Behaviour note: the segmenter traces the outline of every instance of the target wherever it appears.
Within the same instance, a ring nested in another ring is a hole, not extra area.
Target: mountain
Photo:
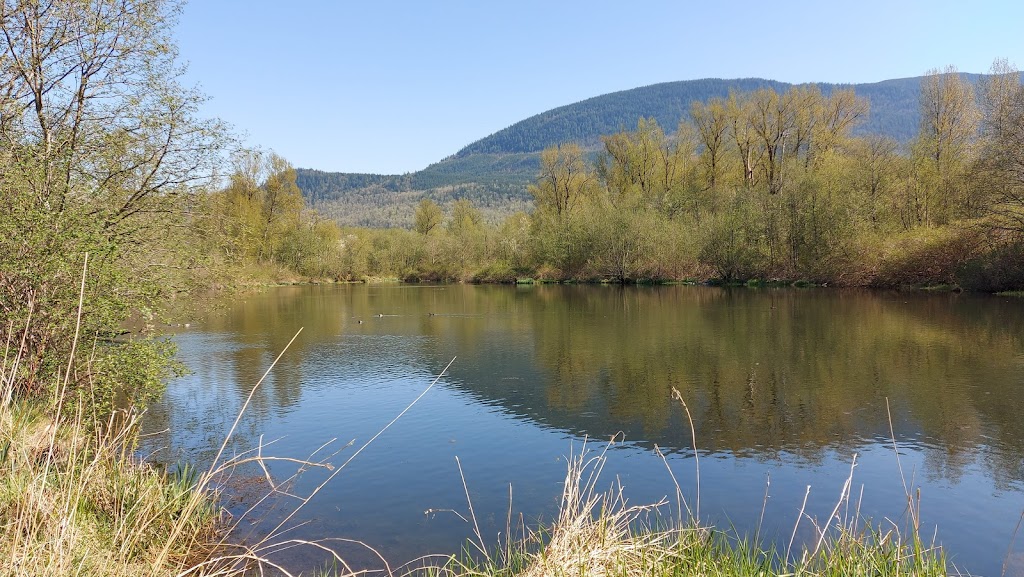
[[[600,136],[635,129],[639,118],[653,118],[670,133],[688,113],[692,102],[727,96],[730,90],[745,92],[765,87],[782,92],[795,85],[764,79],[706,79],[663,83],[602,95],[537,114],[468,145],[453,155],[414,173],[399,175],[379,175],[325,172],[307,169],[298,169],[298,186],[316,209],[342,224],[369,227],[410,226],[415,205],[423,198],[430,198],[443,205],[460,198],[470,198],[491,221],[530,207],[531,201],[525,187],[535,179],[539,169],[539,152],[548,146],[573,141],[593,150],[600,146]],[[837,89],[853,88],[856,94],[870,101],[870,115],[854,132],[860,134],[883,134],[905,144],[916,134],[919,122],[919,96],[922,76],[864,84],[817,84],[825,95]],[[962,74],[964,78],[976,83],[982,75]]]

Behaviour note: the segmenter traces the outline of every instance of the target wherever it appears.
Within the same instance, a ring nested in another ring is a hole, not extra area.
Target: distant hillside
[[[672,132],[683,118],[688,118],[692,101],[706,101],[715,97],[727,97],[730,91],[748,92],[763,88],[771,88],[781,93],[795,85],[787,83],[755,78],[730,80],[708,79],[664,83],[603,95],[554,109],[531,117],[466,146],[454,156],[458,158],[481,153],[513,153],[536,152],[555,144],[572,141],[593,146],[598,144],[600,136],[634,128],[640,117],[653,117],[666,132]],[[905,144],[916,134],[920,116],[918,111],[921,76],[866,84],[847,85],[837,84],[817,84],[826,96],[836,89],[853,88],[856,93],[871,102],[871,113],[868,119],[858,127],[858,132],[883,134]],[[973,83],[981,76],[965,74]]]
[[[447,159],[418,172],[404,175],[381,175],[326,172],[308,169],[297,169],[297,184],[311,204],[322,214],[344,225],[368,227],[405,227],[411,225],[416,204],[428,197],[443,206],[463,198],[471,199],[489,221],[495,222],[516,211],[528,209],[532,206],[525,186],[536,177],[540,167],[538,153],[518,154],[477,154]]]
[[[730,90],[745,92],[768,86],[782,93],[793,84],[755,78],[750,79],[706,79],[663,83],[602,95],[535,115],[470,144],[455,154],[418,172],[402,175],[378,175],[326,172],[304,169],[298,171],[298,185],[318,210],[345,225],[380,227],[411,225],[414,206],[423,198],[431,198],[443,205],[460,198],[471,198],[492,221],[531,205],[525,186],[535,179],[539,168],[539,152],[548,146],[573,141],[594,149],[600,145],[600,136],[636,128],[638,119],[652,117],[669,133],[687,116],[692,102],[727,96]],[[905,144],[916,134],[919,123],[919,98],[921,77],[851,85],[817,84],[824,94],[842,88],[853,88],[858,95],[870,100],[870,115],[854,132],[861,134],[883,134]],[[975,83],[982,75],[962,74]]]
[[[587,146],[597,146],[600,136],[635,129],[638,119],[653,117],[666,132],[672,132],[683,117],[687,117],[692,101],[704,101],[717,96],[726,97],[730,89],[745,92],[767,87],[782,92],[791,85],[763,79],[739,79],[735,80],[703,79],[657,84],[603,95],[553,109],[531,117],[466,146],[456,154],[456,158],[482,153],[513,153],[538,152],[549,146],[572,141]]]

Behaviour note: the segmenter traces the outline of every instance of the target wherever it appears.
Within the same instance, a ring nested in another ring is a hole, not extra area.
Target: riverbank
[[[99,430],[92,429],[80,413],[90,408],[83,406],[70,415],[37,401],[18,401],[5,394],[0,414],[0,573],[10,575],[92,575],[97,576],[205,574],[206,570],[195,570],[215,554],[222,536],[222,522],[214,493],[198,489],[192,468],[173,475],[138,460],[132,452],[137,445],[138,415],[132,412],[117,413]],[[14,370],[7,364],[2,377],[9,390]]]

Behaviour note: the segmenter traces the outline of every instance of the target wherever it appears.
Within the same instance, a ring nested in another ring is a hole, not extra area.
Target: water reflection
[[[781,451],[797,452],[809,460],[826,450],[890,437],[888,398],[897,437],[939,450],[929,451],[929,474],[953,479],[976,450],[997,446],[988,463],[1003,486],[1020,481],[1024,420],[1018,418],[1024,408],[1024,309],[1019,301],[961,295],[884,294],[850,291],[739,290],[687,287],[541,287],[515,290],[502,287],[450,287],[448,295],[461,295],[446,305],[431,297],[432,309],[463,314],[457,318],[424,317],[419,323],[425,333],[443,337],[424,353],[428,360],[450,350],[462,358],[452,372],[453,382],[488,403],[496,404],[552,427],[604,438],[622,430],[628,438],[677,450],[688,450],[691,435],[669,393],[674,386],[681,391],[693,414],[701,450],[772,459]]]
[[[525,509],[541,514],[550,510],[562,471],[549,465],[566,452],[566,436],[606,439],[621,432],[631,444],[616,467],[643,491],[664,493],[665,480],[648,481],[663,465],[652,457],[655,444],[671,454],[672,463],[684,463],[691,450],[690,426],[669,391],[679,389],[692,413],[699,449],[719,463],[706,499],[742,525],[743,508],[760,511],[764,476],[770,471],[781,504],[801,496],[808,471],[839,486],[854,451],[867,455],[861,468],[869,478],[892,480],[890,425],[910,466],[938,494],[959,504],[936,503],[940,528],[944,509],[1018,506],[1024,486],[1024,301],[994,297],[817,290],[733,290],[702,287],[484,286],[401,286],[284,287],[229,304],[178,337],[184,358],[196,373],[173,386],[149,419],[150,430],[168,430],[152,442],[168,458],[208,459],[244,398],[299,327],[305,329],[254,398],[251,415],[244,420],[237,448],[250,447],[262,436],[286,438],[281,447],[298,455],[331,437],[367,439],[455,356],[459,358],[434,395],[401,422],[379,457],[364,456],[335,493],[324,497],[346,513],[335,518],[314,515],[316,530],[365,538],[376,534],[394,550],[439,546],[422,536],[395,536],[406,531],[465,536],[448,521],[418,517],[426,508],[458,507],[462,488],[450,459],[459,454],[485,486],[478,510],[503,511],[502,495],[513,478]],[[388,503],[394,514],[357,503],[387,488],[420,492]],[[1001,523],[989,526],[984,540],[958,544],[968,557],[1008,538]],[[1012,494],[1011,500],[988,506],[979,489]],[[414,467],[418,479],[389,479],[395,467]],[[894,483],[886,503],[901,502]],[[784,513],[789,524],[798,502]]]

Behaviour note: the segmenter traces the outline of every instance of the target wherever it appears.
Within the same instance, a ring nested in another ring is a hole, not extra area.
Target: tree
[[[518,272],[526,269],[530,243],[530,218],[526,213],[518,212],[506,218],[502,223],[498,231],[498,238],[497,255],[515,271]]]
[[[770,89],[764,88],[756,91],[750,96],[748,113],[750,126],[754,136],[754,140],[762,153],[760,167],[770,194],[777,194],[783,189],[783,164],[786,151],[786,139],[796,130],[796,113],[792,93],[781,95]]]
[[[344,274],[341,258],[341,231],[334,221],[324,219],[312,211],[303,211],[297,225],[285,231],[276,253],[279,261],[298,273],[314,277],[325,278],[331,277],[338,278]]]
[[[981,87],[984,116],[982,124],[982,148],[975,171],[977,176],[975,184],[986,195],[985,210],[991,217],[992,228],[1013,234],[1020,240],[1024,240],[1024,87],[1021,83],[1021,74],[1005,60],[997,60]]]
[[[818,86],[813,84],[811,85],[791,87],[788,92],[794,106],[794,124],[791,132],[788,136],[786,149],[789,157],[796,158],[803,156],[805,169],[809,166],[813,155],[812,144],[821,119],[824,98]]]
[[[875,135],[853,141],[849,151],[851,166],[850,182],[858,202],[860,216],[872,229],[879,230],[883,226],[886,214],[886,199],[891,195],[897,175],[897,152],[898,144],[892,139],[882,136]]]
[[[560,218],[569,216],[582,205],[595,183],[594,176],[588,168],[582,150],[578,144],[571,143],[548,148],[541,152],[541,170],[536,184],[528,186],[528,190],[533,197],[538,210],[552,212]]]
[[[809,165],[819,161],[847,141],[851,131],[868,113],[869,105],[867,101],[857,97],[852,89],[834,90],[827,98],[819,98],[812,109],[815,114],[807,156]]]
[[[642,202],[649,202],[655,197],[655,188],[658,184],[657,171],[665,140],[665,134],[654,119],[640,118],[635,132],[624,132],[602,138],[605,150],[599,160],[598,173],[610,193],[611,201],[617,206],[637,205]]]
[[[56,361],[70,350],[76,316],[78,279],[88,252],[87,295],[82,317],[83,335],[102,335],[114,332],[133,308],[143,307],[161,293],[155,272],[175,262],[155,259],[153,248],[172,226],[180,226],[200,186],[208,182],[217,164],[225,133],[220,123],[198,119],[197,108],[204,97],[179,83],[184,70],[175,63],[176,51],[169,32],[181,7],[175,0],[3,0],[0,4],[0,203],[4,216],[0,231],[0,309],[9,320],[32,318],[33,324],[17,336],[25,338],[23,354],[33,371],[55,369],[67,360]],[[166,259],[177,258],[169,251],[163,250]]]
[[[726,108],[731,138],[734,142],[741,161],[743,170],[742,181],[747,188],[752,188],[755,183],[754,166],[760,160],[756,155],[756,136],[752,126],[751,120],[753,112],[751,98],[747,95],[740,95],[731,91],[728,98]]]
[[[296,172],[287,160],[271,151],[267,159],[266,171],[268,175],[262,186],[261,221],[262,235],[259,256],[261,261],[274,262],[277,250],[284,236],[291,230],[298,226],[304,203],[301,192],[296,183]]]
[[[481,231],[483,222],[480,212],[469,199],[460,199],[453,203],[452,214],[447,226],[450,233],[457,237],[472,235],[479,233]]]
[[[272,151],[257,149],[239,149],[232,156],[233,172],[230,176],[228,187],[220,193],[213,217],[219,221],[219,230],[224,239],[221,246],[225,249],[229,257],[257,262],[274,262],[283,239],[300,225],[304,201],[296,182],[296,171],[287,160]]]
[[[581,268],[587,256],[587,238],[583,218],[589,208],[598,198],[597,178],[587,165],[583,150],[579,145],[572,143],[546,149],[541,154],[541,168],[536,185],[530,185],[528,189],[534,199],[536,208],[532,216],[533,224],[534,250],[540,265],[556,267],[562,275],[571,276]]]
[[[443,213],[441,209],[433,200],[427,199],[423,199],[418,205],[415,211],[413,229],[417,232],[423,235],[427,235],[442,223],[443,217]]]
[[[699,143],[702,148],[700,159],[703,170],[704,180],[707,189],[715,190],[720,183],[725,149],[725,142],[729,125],[726,102],[720,98],[713,98],[707,104],[696,101],[691,105],[691,116],[698,135]]]
[[[921,177],[930,191],[925,208],[924,220],[938,224],[943,224],[958,216],[972,216],[975,208],[965,190],[961,179],[965,166],[970,160],[971,146],[977,132],[979,116],[972,87],[957,72],[955,67],[950,66],[941,72],[936,69],[931,70],[921,83],[921,126],[914,148],[922,172]]]
[[[1007,59],[996,59],[989,70],[989,74],[983,77],[979,83],[982,118],[981,125],[983,137],[990,141],[996,141],[1018,128],[1017,120],[1019,95],[1021,88],[1021,73]]]

